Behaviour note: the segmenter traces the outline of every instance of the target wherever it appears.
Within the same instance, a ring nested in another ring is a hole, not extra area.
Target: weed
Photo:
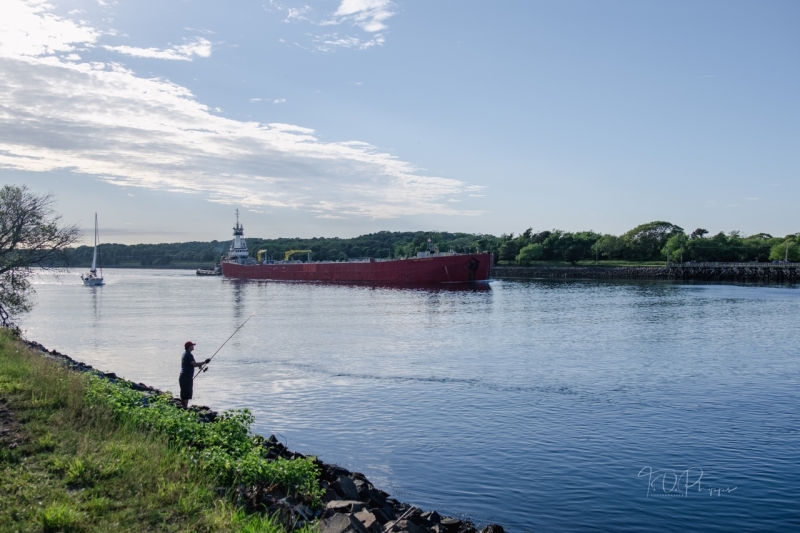
[[[41,514],[41,524],[45,533],[54,532],[70,532],[78,530],[81,519],[81,514],[63,503],[58,503],[50,505],[43,510]]]
[[[36,452],[48,452],[53,451],[56,447],[56,442],[52,434],[48,433],[38,439],[36,443]]]
[[[14,464],[19,463],[20,459],[18,453],[14,450],[4,448],[0,448],[0,464],[6,463],[7,464]]]
[[[91,515],[102,515],[114,507],[113,501],[107,497],[101,496],[95,496],[86,500],[81,508]]]
[[[75,458],[66,465],[65,480],[68,484],[83,485],[90,485],[92,480],[91,468],[87,467],[86,463],[79,458]]]

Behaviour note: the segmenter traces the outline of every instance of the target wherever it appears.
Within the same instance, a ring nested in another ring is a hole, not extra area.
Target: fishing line
[[[201,373],[206,372],[211,361],[220,351],[246,323],[262,309],[270,301],[275,297],[273,296],[269,298],[236,329],[223,343],[214,353],[209,360],[209,362],[204,364],[193,377],[193,382]]]

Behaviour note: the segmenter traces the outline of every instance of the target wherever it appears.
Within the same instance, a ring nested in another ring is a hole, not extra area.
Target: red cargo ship
[[[367,282],[398,284],[425,284],[481,281],[488,279],[493,259],[490,253],[458,254],[454,253],[422,252],[416,258],[384,260],[374,258],[344,261],[301,262],[288,260],[292,252],[288,252],[284,261],[257,261],[250,257],[243,234],[243,227],[239,224],[237,211],[237,222],[234,228],[234,238],[227,259],[222,262],[222,274],[230,278],[304,281]]]

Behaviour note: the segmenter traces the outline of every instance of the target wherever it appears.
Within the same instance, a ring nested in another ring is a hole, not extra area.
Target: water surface
[[[76,273],[36,281],[38,306],[21,323],[28,337],[109,372],[176,392],[183,342],[194,340],[198,359],[210,356],[244,319],[266,304],[217,356],[209,372],[196,380],[195,401],[219,409],[249,407],[257,417],[255,432],[279,435],[291,448],[362,473],[397,498],[440,513],[468,517],[478,523],[499,522],[511,531],[661,531],[800,530],[800,345],[798,335],[800,290],[782,287],[559,280],[496,281],[471,287],[401,288],[301,283],[241,282],[195,276],[192,271],[106,270],[106,287],[83,288]]]

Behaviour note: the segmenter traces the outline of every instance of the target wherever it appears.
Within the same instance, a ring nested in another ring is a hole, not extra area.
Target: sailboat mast
[[[96,272],[97,248],[97,213],[95,213],[95,217],[94,240],[94,245],[93,258],[92,263],[91,272]]]

